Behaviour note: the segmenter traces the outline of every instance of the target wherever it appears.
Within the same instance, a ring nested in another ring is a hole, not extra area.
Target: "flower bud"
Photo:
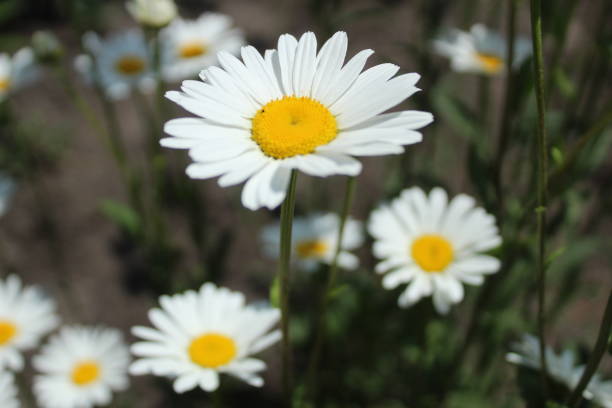
[[[64,52],[63,48],[60,42],[52,32],[44,30],[38,30],[32,36],[32,47],[37,60],[42,63],[53,63],[59,60],[62,56]]]
[[[177,16],[177,7],[173,0],[132,0],[126,4],[127,10],[137,22],[146,27],[158,29],[166,26]]]

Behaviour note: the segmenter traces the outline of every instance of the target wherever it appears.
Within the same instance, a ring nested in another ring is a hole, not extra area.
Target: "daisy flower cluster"
[[[43,408],[85,408],[110,404],[114,392],[126,389],[128,384],[127,369],[130,360],[128,349],[119,330],[97,327],[63,326],[57,334],[52,335],[32,359],[32,364],[37,373],[34,380],[33,390],[39,406]],[[25,286],[17,275],[11,275],[0,281],[0,407],[15,408],[19,406],[17,391],[14,384],[12,372],[21,372],[25,366],[24,353],[38,349],[44,338],[59,326],[60,320],[56,310],[55,302],[44,294],[38,286]]]
[[[578,365],[575,353],[571,350],[567,349],[558,354],[550,347],[546,346],[545,350],[547,363],[548,373],[556,382],[564,386],[570,391],[576,387],[585,369],[585,365]],[[540,347],[540,343],[538,338],[529,334],[524,334],[520,342],[512,344],[512,351],[506,354],[506,360],[511,363],[529,368],[537,371],[541,370]],[[612,380],[604,381],[599,374],[595,374],[587,386],[583,393],[583,397],[604,408],[608,408],[612,407]]]
[[[127,4],[129,11],[136,20],[145,27],[154,27],[159,29],[159,40],[161,45],[160,68],[163,81],[173,82],[194,77],[204,68],[217,63],[216,54],[221,51],[236,53],[244,42],[244,37],[240,30],[234,27],[232,19],[228,16],[217,13],[205,13],[194,20],[186,20],[177,16],[177,9],[173,1],[163,0],[136,0]],[[148,93],[155,88],[155,61],[150,39],[140,29],[134,28],[124,32],[116,33],[104,39],[92,32],[86,33],[83,38],[83,47],[86,52],[75,59],[75,67],[83,76],[86,82],[101,88],[108,98],[115,100],[126,98],[133,91]]]

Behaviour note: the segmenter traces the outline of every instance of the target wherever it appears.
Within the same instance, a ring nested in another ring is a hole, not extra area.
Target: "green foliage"
[[[130,236],[135,237],[142,233],[142,228],[140,216],[134,209],[127,205],[110,199],[105,199],[100,205],[100,209],[105,216],[119,227],[123,231],[129,234]]]

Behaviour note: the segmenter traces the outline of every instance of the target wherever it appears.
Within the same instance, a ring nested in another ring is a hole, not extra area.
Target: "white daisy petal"
[[[278,55],[281,77],[281,81],[285,95],[292,95],[296,93],[293,86],[294,64],[296,50],[299,42],[291,35],[285,34],[280,36],[278,43]]]
[[[317,47],[316,38],[312,32],[307,32],[301,37],[296,50],[292,79],[293,81],[293,94],[297,96],[310,96],[313,78],[315,73],[316,65],[316,51]]]
[[[316,99],[320,99],[322,92],[327,90],[329,86],[333,84],[340,72],[345,59],[348,45],[348,39],[345,32],[337,32],[324,44],[318,55],[318,66],[313,81],[311,96]]]
[[[15,384],[13,375],[8,371],[0,371],[0,406],[4,408],[19,408],[20,404],[18,398],[18,392],[17,387]]]

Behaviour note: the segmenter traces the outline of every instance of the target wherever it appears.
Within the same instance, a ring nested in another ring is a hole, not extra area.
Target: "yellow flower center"
[[[187,59],[201,56],[208,53],[208,48],[205,44],[201,42],[194,41],[192,42],[188,42],[183,44],[179,46],[178,52],[180,57],[184,59]]]
[[[10,82],[9,78],[0,78],[0,92],[8,90],[9,86],[10,86]]]
[[[413,259],[421,268],[427,272],[441,272],[450,264],[453,259],[453,249],[451,243],[446,239],[438,235],[423,235],[415,240],[411,247],[411,254]]]
[[[500,72],[503,67],[504,63],[503,59],[497,56],[490,54],[483,53],[479,53],[475,56],[481,64],[486,73],[493,74]]]
[[[258,111],[252,121],[252,138],[259,146],[265,155],[276,159],[280,159],[312,153],[319,146],[324,145],[334,140],[337,135],[337,126],[336,119],[326,107],[311,98],[305,97],[286,96],[281,99],[271,101]]]
[[[135,55],[125,55],[117,60],[116,65],[116,70],[121,74],[130,76],[139,74],[144,71],[146,63],[143,58]]]
[[[328,244],[320,240],[309,240],[297,243],[296,247],[296,251],[299,257],[304,258],[315,258],[323,256],[326,252],[328,248]]]
[[[230,338],[224,335],[215,333],[208,333],[195,338],[191,343],[188,349],[189,356],[194,363],[206,368],[216,368],[227,364],[236,356],[237,350],[235,342]]]
[[[88,385],[97,380],[100,376],[101,372],[100,367],[98,363],[94,361],[83,361],[77,364],[76,364],[72,371],[71,378],[74,384],[78,386],[84,386]]]
[[[18,331],[16,325],[8,321],[4,320],[0,320],[0,346],[6,345],[14,338]]]

